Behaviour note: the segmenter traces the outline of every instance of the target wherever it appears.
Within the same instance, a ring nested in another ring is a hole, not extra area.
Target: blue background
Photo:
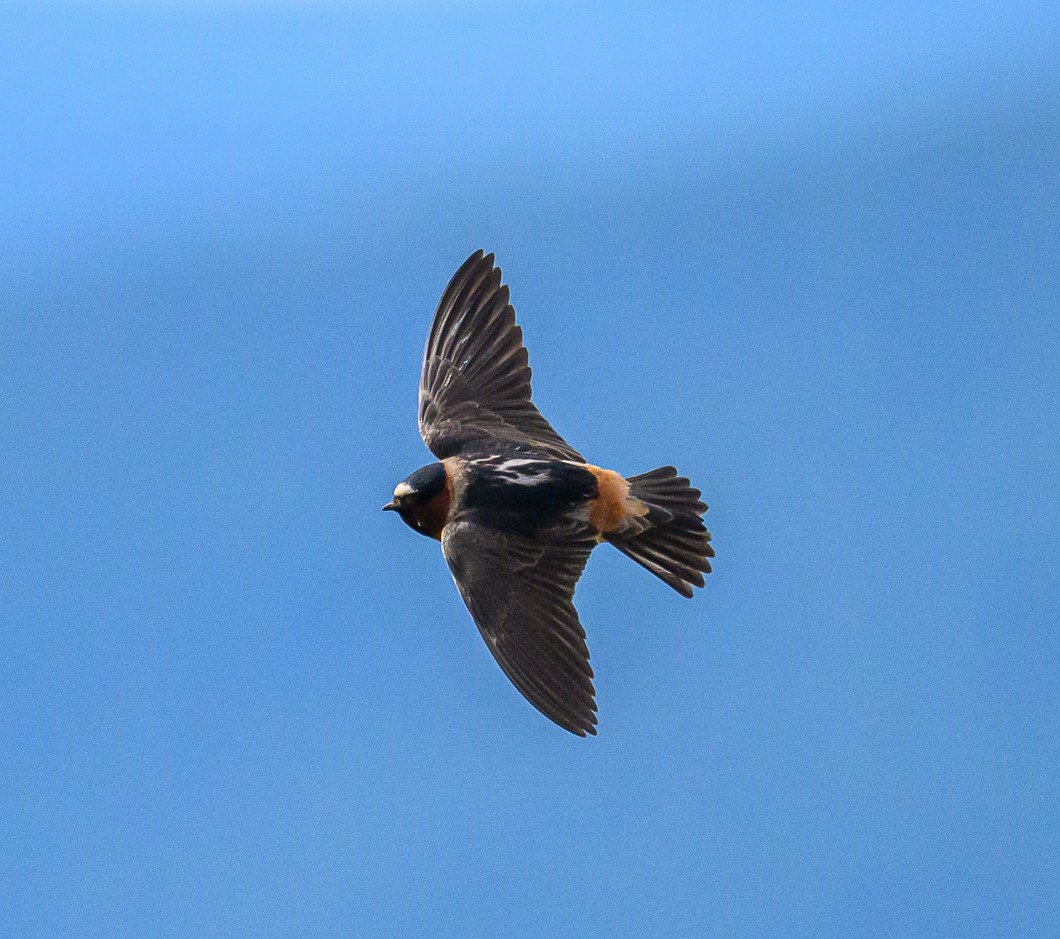
[[[113,936],[1060,936],[1060,315],[1060,16],[1054,2],[1000,3],[515,3],[19,6],[0,8],[0,934],[6,937]],[[415,386],[430,314],[449,275],[478,246],[497,252],[527,337],[540,408],[593,461],[630,473],[673,461],[704,490],[719,557],[706,589],[689,603],[609,548],[594,554],[577,594],[598,677],[601,737],[585,742],[555,728],[518,697],[488,655],[434,545],[379,511],[396,481],[429,459],[415,432]]]

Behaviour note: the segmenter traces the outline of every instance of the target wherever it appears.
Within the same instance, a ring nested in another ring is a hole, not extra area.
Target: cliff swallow
[[[684,596],[703,586],[714,552],[702,517],[707,508],[689,481],[669,465],[630,478],[589,463],[554,430],[531,401],[531,370],[509,295],[493,257],[478,250],[461,266],[443,292],[428,335],[419,392],[419,430],[426,445],[439,460],[412,473],[397,486],[387,506],[419,533],[437,539],[458,588],[490,651],[513,684],[536,708],[561,727],[580,736],[596,733],[596,704],[585,634],[572,601],[575,586],[595,545],[607,541]]]

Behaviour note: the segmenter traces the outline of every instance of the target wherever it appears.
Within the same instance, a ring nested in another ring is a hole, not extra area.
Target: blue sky
[[[1060,14],[1048,3],[849,4],[84,4],[0,6],[0,934],[15,936],[1057,936],[1059,929],[1060,494]],[[592,460],[630,474],[673,461],[704,490],[719,558],[705,590],[688,603],[615,552],[596,551],[576,594],[598,678],[601,736],[581,741],[551,726],[510,688],[472,626],[436,547],[379,510],[397,480],[429,459],[414,426],[419,361],[433,305],[454,268],[478,246],[496,252],[526,334],[540,408]]]

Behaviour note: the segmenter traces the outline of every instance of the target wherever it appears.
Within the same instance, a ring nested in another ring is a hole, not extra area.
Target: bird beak
[[[392,511],[397,510],[398,506],[395,502],[392,501],[383,506],[383,511]]]

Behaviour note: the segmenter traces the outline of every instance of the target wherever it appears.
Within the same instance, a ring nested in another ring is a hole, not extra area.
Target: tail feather
[[[630,497],[638,499],[648,506],[647,526],[639,531],[628,531],[604,536],[614,546],[686,597],[692,597],[692,587],[704,587],[703,573],[711,572],[710,558],[715,557],[710,535],[701,518],[708,506],[700,500],[701,492],[690,485],[689,479],[678,475],[675,467],[667,466],[627,479],[630,484]]]

